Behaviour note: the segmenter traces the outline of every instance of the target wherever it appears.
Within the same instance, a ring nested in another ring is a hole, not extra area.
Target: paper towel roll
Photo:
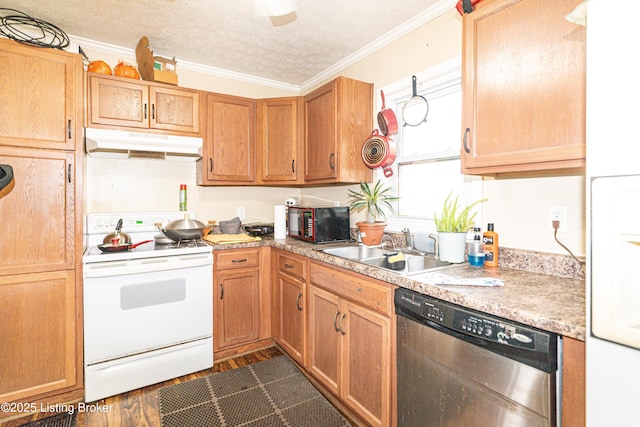
[[[274,205],[274,239],[285,239],[287,234],[286,227],[286,206],[282,205]]]

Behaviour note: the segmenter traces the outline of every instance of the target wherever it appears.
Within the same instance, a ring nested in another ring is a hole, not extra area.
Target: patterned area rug
[[[223,427],[252,426],[277,427],[281,426],[296,427],[304,426],[325,427],[346,427],[351,426],[299,371],[287,356],[280,356],[269,360],[159,389],[159,401],[162,427],[202,426]]]

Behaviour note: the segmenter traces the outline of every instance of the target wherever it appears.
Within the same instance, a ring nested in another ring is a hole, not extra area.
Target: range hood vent
[[[202,138],[156,134],[149,133],[87,128],[85,132],[85,142],[87,154],[92,157],[113,158],[147,158],[182,161],[196,161],[202,157]]]

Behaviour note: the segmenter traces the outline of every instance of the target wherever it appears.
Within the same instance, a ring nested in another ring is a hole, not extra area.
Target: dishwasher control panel
[[[474,345],[549,373],[557,370],[558,364],[557,356],[561,345],[561,339],[557,334],[468,308],[407,289],[399,288],[394,291],[394,303],[399,324],[398,336],[402,334],[404,329],[400,328],[400,323],[406,328],[405,318],[434,330],[434,336],[445,334],[470,344]]]
[[[494,342],[504,345],[526,349],[535,350],[537,345],[546,346],[548,341],[547,334],[522,325],[506,321],[502,319],[456,306],[440,300],[428,298],[421,298],[421,304],[420,315],[424,318],[456,332]]]

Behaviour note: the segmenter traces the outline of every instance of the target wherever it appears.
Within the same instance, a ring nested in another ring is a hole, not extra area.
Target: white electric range
[[[85,401],[89,402],[211,367],[213,363],[213,297],[212,293],[213,267],[212,247],[201,240],[168,244],[145,243],[129,251],[103,253],[98,247],[106,235],[113,232],[119,219],[123,219],[122,231],[130,235],[133,244],[152,239],[160,233],[154,224],[159,223],[165,226],[171,221],[183,218],[186,212],[148,212],[132,213],[88,214],[86,218],[86,241],[88,246],[83,257],[84,297],[84,345]]]

